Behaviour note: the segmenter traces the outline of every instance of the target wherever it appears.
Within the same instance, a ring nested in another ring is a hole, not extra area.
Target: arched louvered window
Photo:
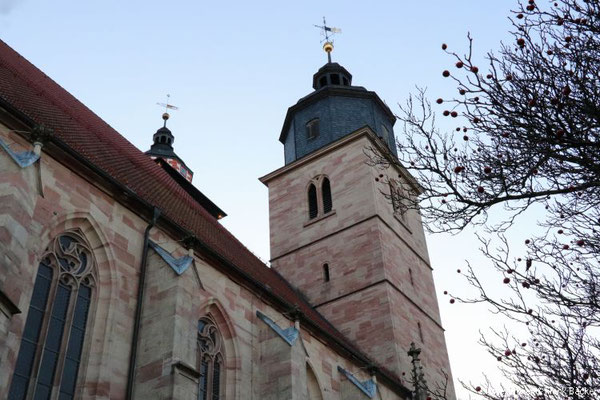
[[[309,218],[311,219],[315,218],[318,214],[317,193],[316,187],[315,185],[311,183],[308,190],[308,198],[309,214]]]
[[[315,118],[306,123],[306,135],[307,139],[313,139],[319,136],[320,132],[319,118]]]
[[[332,209],[332,200],[330,182],[328,178],[324,178],[322,184],[323,209],[324,213],[329,213]]]
[[[217,327],[213,321],[209,318],[201,318],[198,323],[198,369],[200,373],[198,389],[198,400],[220,400],[224,398],[222,381],[224,383],[223,368],[222,339]]]
[[[63,234],[54,239],[44,255],[39,265],[14,372],[8,396],[8,400],[57,398],[61,400],[74,398],[91,302],[93,289],[95,285],[93,256],[89,248],[77,231],[71,231]]]

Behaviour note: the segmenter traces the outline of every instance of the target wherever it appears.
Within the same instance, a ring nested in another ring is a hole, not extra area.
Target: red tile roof
[[[191,231],[214,251],[243,271],[253,279],[265,285],[278,297],[291,305],[297,305],[300,311],[315,325],[359,355],[361,355],[343,335],[338,331],[275,271],[265,265],[203,208],[178,184],[153,161],[114,129],[59,85],[2,41],[0,39],[0,97],[35,122],[53,129],[55,135],[73,150],[150,204],[160,209],[163,215],[187,230]]]

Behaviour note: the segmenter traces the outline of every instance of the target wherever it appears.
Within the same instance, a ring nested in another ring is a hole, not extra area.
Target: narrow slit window
[[[413,277],[412,269],[409,268],[409,276],[411,285],[414,286],[414,282]]]
[[[417,322],[418,328],[419,337],[422,344],[423,342],[424,344],[424,339],[422,329],[420,322]]]
[[[329,77],[331,78],[331,83],[334,85],[339,85],[340,83],[340,78],[338,74],[333,74]]]
[[[308,201],[309,215],[309,219],[313,219],[313,218],[317,217],[318,213],[317,197],[317,193],[316,188],[314,184],[310,184],[308,192]]]
[[[324,213],[329,213],[332,209],[332,199],[330,182],[328,178],[324,178],[323,180],[322,187],[323,205],[323,209]]]
[[[330,273],[329,266],[326,262],[324,265],[323,263],[323,275],[325,283],[330,281]]]

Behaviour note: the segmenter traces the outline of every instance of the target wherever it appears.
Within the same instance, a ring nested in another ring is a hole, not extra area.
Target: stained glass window
[[[198,392],[198,400],[220,400],[224,399],[224,395],[221,391],[223,378],[223,368],[222,339],[217,327],[211,319],[207,318],[202,318],[198,324],[198,369],[200,374]]]
[[[95,280],[91,252],[83,239],[76,230],[56,237],[46,251],[39,265],[9,393],[8,400],[19,400],[29,398],[44,400],[50,399],[54,391],[58,390],[60,400],[67,400],[75,398],[75,390],[94,284]]]

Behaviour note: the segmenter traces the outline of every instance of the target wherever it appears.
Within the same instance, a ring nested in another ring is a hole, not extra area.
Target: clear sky
[[[283,146],[277,141],[287,108],[312,91],[312,75],[327,59],[321,48],[319,31],[314,26],[327,16],[329,25],[340,27],[344,33],[336,37],[333,58],[353,74],[353,83],[377,92],[395,113],[416,85],[427,87],[432,99],[449,94],[456,88],[441,76],[441,71],[453,65],[453,60],[439,49],[443,42],[463,53],[467,47],[466,32],[473,34],[476,55],[484,66],[483,55],[508,37],[508,13],[515,1],[432,0],[428,1],[306,1],[290,2],[126,1],[0,0],[0,38],[45,72],[145,152],[151,144],[152,135],[161,125],[161,108],[154,103],[165,101],[167,92],[179,110],[173,111],[169,126],[175,136],[175,150],[194,172],[194,184],[229,214],[222,223],[263,260],[269,260],[268,211],[267,189],[256,178],[283,166]],[[450,305],[442,290],[461,293],[467,290],[456,270],[467,258],[483,265],[472,233],[466,232],[458,236],[432,235],[428,240],[454,377],[476,381],[483,370],[493,376],[496,362],[475,344],[479,331],[495,324],[483,307]],[[401,134],[399,123],[395,134]]]

